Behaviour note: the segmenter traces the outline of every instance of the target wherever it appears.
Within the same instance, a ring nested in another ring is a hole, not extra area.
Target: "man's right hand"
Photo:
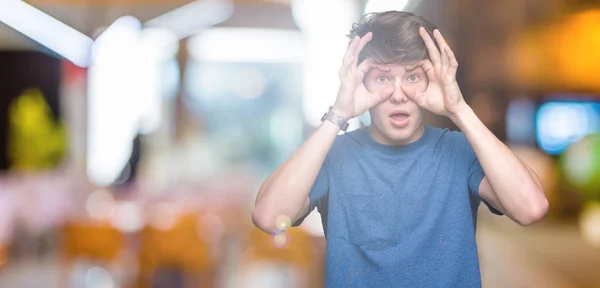
[[[342,65],[339,71],[339,75],[341,83],[335,104],[333,107],[333,112],[349,120],[353,118],[361,115],[368,110],[389,98],[393,92],[394,87],[391,85],[374,93],[370,93],[366,88],[364,84],[364,76],[372,69],[378,69],[382,71],[390,71],[389,67],[378,65],[370,58],[365,59],[362,63],[358,64],[359,55],[365,46],[372,38],[372,34],[370,31],[361,38],[357,36],[350,43],[344,56]]]

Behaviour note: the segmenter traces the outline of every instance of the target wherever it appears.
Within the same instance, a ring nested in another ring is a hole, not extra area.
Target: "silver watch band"
[[[321,119],[321,122],[327,120],[333,123],[339,127],[342,131],[346,131],[349,125],[348,120],[338,115],[333,112],[333,107],[331,106],[323,116]]]

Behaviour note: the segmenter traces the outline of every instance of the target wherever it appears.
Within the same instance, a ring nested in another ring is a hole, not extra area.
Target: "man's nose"
[[[401,85],[402,85],[401,81],[397,80],[393,82],[394,90],[394,91],[391,98],[390,96],[390,101],[394,103],[401,103],[406,101],[407,99],[407,97],[403,90],[402,91]]]

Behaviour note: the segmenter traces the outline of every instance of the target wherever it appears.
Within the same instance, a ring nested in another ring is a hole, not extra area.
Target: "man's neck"
[[[421,138],[424,134],[425,129],[423,124],[421,124],[409,138],[402,140],[397,140],[391,139],[381,132],[378,128],[373,125],[368,126],[368,131],[370,136],[374,141],[383,145],[390,146],[405,146],[415,142]]]

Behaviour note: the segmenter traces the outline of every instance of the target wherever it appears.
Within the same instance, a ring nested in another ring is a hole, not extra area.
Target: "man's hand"
[[[342,65],[339,71],[339,75],[341,83],[335,104],[333,108],[333,112],[347,119],[350,119],[361,115],[368,110],[373,107],[389,98],[393,92],[393,87],[389,86],[376,93],[370,93],[363,84],[364,76],[372,69],[377,69],[388,72],[390,68],[375,64],[370,58],[365,59],[359,66],[358,63],[359,55],[365,46],[372,38],[372,33],[370,32],[361,38],[357,36],[350,43],[343,59]]]
[[[419,30],[420,35],[426,45],[430,58],[422,61],[417,64],[421,66],[425,72],[429,81],[429,85],[426,91],[422,93],[401,86],[406,96],[421,107],[426,109],[434,113],[452,118],[457,116],[465,107],[466,105],[456,79],[456,75],[458,63],[453,52],[448,45],[437,28],[433,34],[441,50],[438,49],[430,36],[422,26]]]

